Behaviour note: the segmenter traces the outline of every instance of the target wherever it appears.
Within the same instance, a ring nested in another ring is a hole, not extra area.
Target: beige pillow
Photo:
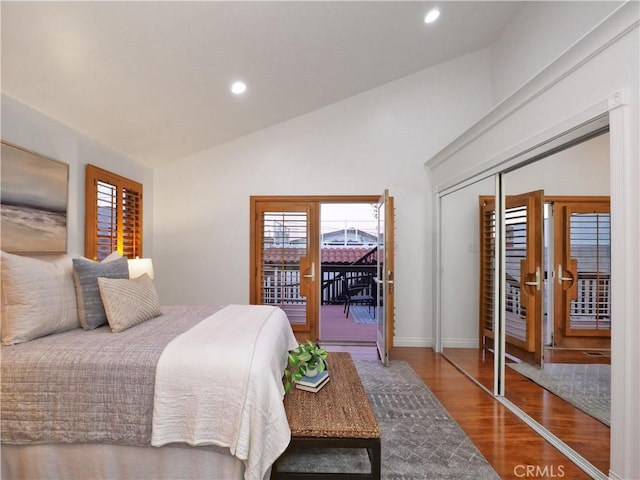
[[[123,331],[161,314],[159,298],[152,279],[146,273],[141,276],[133,279],[118,279],[99,277],[97,281],[109,325],[114,333]]]
[[[44,260],[1,252],[2,304],[2,345],[11,345],[21,343],[47,335],[72,329],[80,326],[77,310],[73,279],[71,274]]]

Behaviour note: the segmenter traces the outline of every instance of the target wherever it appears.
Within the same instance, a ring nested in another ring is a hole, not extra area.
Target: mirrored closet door
[[[495,185],[494,177],[489,177],[449,193],[441,198],[440,207],[441,236],[440,247],[441,269],[441,294],[442,342],[444,355],[490,392],[494,392],[494,365],[493,264],[495,260],[495,214],[493,204]]]
[[[609,190],[609,134],[604,133],[504,174],[502,180],[506,201],[505,224],[505,321],[506,330],[505,397],[542,425],[603,473],[608,472],[611,392],[610,344],[612,321],[610,313],[610,268],[611,248]],[[510,200],[529,195],[522,192],[536,192],[538,200],[530,205],[537,209],[533,223],[526,223],[523,210],[510,208]],[[512,338],[509,331],[522,332],[525,327],[527,342]],[[536,259],[528,262],[519,257],[532,256]],[[527,317],[526,325],[517,317]]]
[[[609,159],[609,135],[605,133],[555,151],[521,167],[500,174],[499,182],[492,176],[448,192],[440,198],[440,312],[443,355],[492,394],[504,393],[506,399],[538,423],[601,472],[607,473],[609,462],[610,361],[610,336],[612,325],[609,306],[610,278]],[[505,332],[500,336],[495,314],[496,294],[501,288],[504,292],[501,308]],[[499,183],[504,197],[504,217],[496,223],[496,191]],[[500,246],[504,250],[501,279],[496,277],[496,256]],[[500,244],[500,228],[504,233],[504,243]],[[502,358],[494,358],[495,352],[501,352]]]

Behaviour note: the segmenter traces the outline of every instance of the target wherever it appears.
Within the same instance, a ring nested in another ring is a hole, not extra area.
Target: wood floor
[[[506,408],[440,355],[429,348],[396,347],[391,352],[390,359],[407,361],[441,402],[501,477],[505,479],[540,478],[585,479],[591,478]],[[553,415],[564,428],[584,445],[582,455],[586,457],[603,472],[608,472],[609,444],[608,428],[603,429],[600,433],[572,430],[576,426],[571,417],[576,411],[572,406],[565,417],[557,404],[550,405],[544,403],[537,406],[542,415]],[[326,345],[328,351],[349,351],[355,359],[377,359],[375,348],[331,345]],[[544,398],[532,391],[527,393],[523,390],[522,395],[540,399]]]
[[[543,425],[601,471],[608,472],[610,455],[610,428],[599,421],[567,403],[559,397],[541,387],[512,369],[506,367],[506,397],[539,423]],[[493,357],[491,353],[477,349],[456,349],[445,349],[445,355],[466,372],[470,374],[489,390],[493,390]],[[610,357],[603,356],[591,358],[580,351],[558,351],[552,355],[545,351],[545,357],[554,357],[554,362],[578,363],[586,359],[583,363],[610,363]]]

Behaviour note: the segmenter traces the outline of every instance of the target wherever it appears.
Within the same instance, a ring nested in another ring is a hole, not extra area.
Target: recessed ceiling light
[[[235,95],[240,95],[244,93],[247,89],[247,85],[244,82],[240,81],[236,81],[232,83],[231,88],[231,92]]]
[[[428,12],[423,21],[427,24],[434,22],[439,16],[440,12],[436,7]]]

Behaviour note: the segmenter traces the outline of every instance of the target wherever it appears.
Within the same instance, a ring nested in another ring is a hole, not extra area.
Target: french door
[[[505,197],[505,268],[504,297],[506,352],[541,366],[544,346],[543,332],[545,316],[552,323],[553,339],[552,346],[558,348],[610,348],[611,321],[610,302],[610,245],[610,205],[607,197],[545,197],[543,190]],[[495,202],[493,197],[481,196],[480,201],[480,280],[479,319],[481,348],[493,348],[495,330],[493,320],[493,299],[496,292],[493,279],[496,231]],[[545,203],[552,205],[553,231],[549,246],[544,243],[543,219]],[[545,306],[543,301],[545,297],[552,299],[550,304]],[[551,257],[543,262],[545,256]]]
[[[388,361],[388,353],[393,344],[394,319],[393,282],[394,263],[393,248],[394,214],[393,199],[386,191],[382,197],[370,196],[252,196],[250,200],[251,219],[250,232],[250,304],[277,305],[286,312],[298,341],[318,340],[319,334],[318,322],[320,310],[321,286],[323,285],[320,242],[320,208],[322,203],[377,203],[378,223],[378,263],[376,281],[379,289],[378,304],[376,312],[378,337],[377,343],[382,362]]]
[[[377,245],[378,259],[375,283],[378,290],[376,310],[377,330],[377,338],[376,342],[378,353],[383,364],[388,366],[389,358],[389,349],[392,343],[393,333],[393,323],[388,320],[393,318],[394,305],[393,301],[394,281],[394,258],[393,254],[394,236],[394,215],[393,198],[388,195],[386,190],[380,198],[376,206],[378,222],[377,235],[378,240]]]

